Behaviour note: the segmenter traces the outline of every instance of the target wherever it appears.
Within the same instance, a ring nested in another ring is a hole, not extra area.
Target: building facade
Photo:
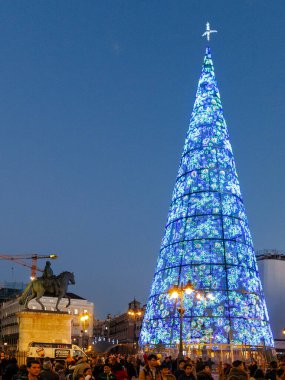
[[[68,300],[65,298],[60,302],[59,307],[60,311],[67,312],[73,316],[72,321],[72,330],[71,343],[76,344],[82,347],[87,348],[93,337],[93,326],[94,304],[91,302],[73,293],[69,293],[71,300],[70,306],[66,309],[66,307]],[[17,299],[14,298],[1,303],[0,306],[0,318],[1,322],[0,329],[0,347],[12,350],[17,350],[17,346],[19,337],[19,330],[17,317],[17,313],[24,309],[24,306],[20,305]],[[46,311],[55,311],[55,307],[57,299],[56,297],[44,297],[40,299],[44,306]],[[41,306],[33,299],[29,304],[29,308],[33,310],[41,310]],[[41,337],[39,337],[39,341],[41,341]]]
[[[145,306],[141,306],[140,302],[135,299],[128,304],[128,309],[124,313],[117,315],[113,316],[110,314],[108,314],[105,320],[100,320],[94,321],[94,344],[103,342],[110,343],[110,345],[123,344],[128,345],[136,350],[138,342],[144,313]]]
[[[263,250],[257,252],[257,260],[262,283],[263,285],[272,330],[276,349],[280,349],[285,350],[285,291],[284,293],[285,285],[285,253],[277,250]]]

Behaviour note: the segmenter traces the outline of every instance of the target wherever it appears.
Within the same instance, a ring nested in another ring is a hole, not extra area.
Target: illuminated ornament
[[[141,346],[162,344],[166,346],[171,346],[179,341],[181,295],[179,291],[181,284],[187,284],[189,280],[193,286],[184,292],[183,315],[183,342],[189,344],[204,342],[212,336],[211,344],[240,344],[245,341],[246,331],[246,343],[251,345],[273,347],[273,339],[270,327],[251,236],[245,211],[231,146],[213,66],[210,50],[207,47],[192,114],[173,194],[159,256],[141,330],[140,341]],[[208,39],[213,31],[208,27],[205,33]],[[211,333],[206,335],[202,332],[207,328]]]

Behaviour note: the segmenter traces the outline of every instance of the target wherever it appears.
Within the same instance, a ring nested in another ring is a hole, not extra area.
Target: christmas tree
[[[187,344],[201,343],[251,345],[273,347],[273,339],[247,218],[240,189],[237,173],[214,70],[210,49],[207,47],[192,114],[173,194],[151,290],[144,317],[140,338],[140,345],[152,345],[161,344],[172,346],[179,342],[181,299],[171,299],[170,289],[182,287],[190,281],[194,289],[191,294],[183,296],[183,342]]]

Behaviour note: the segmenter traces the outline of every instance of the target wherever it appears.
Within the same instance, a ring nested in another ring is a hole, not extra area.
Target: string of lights
[[[250,231],[241,193],[232,150],[215,75],[210,49],[207,47],[193,110],[175,185],[159,256],[141,331],[140,345],[153,345],[162,343],[168,346],[177,345],[179,341],[180,317],[178,303],[170,297],[169,290],[191,281],[195,290],[189,295],[184,295],[183,306],[183,341],[187,344],[205,342],[210,339],[213,344],[240,344],[273,347],[273,340]]]

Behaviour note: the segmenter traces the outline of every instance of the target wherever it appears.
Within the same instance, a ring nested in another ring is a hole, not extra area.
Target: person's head
[[[148,363],[150,367],[156,367],[158,364],[158,359],[156,355],[155,354],[151,354],[146,358],[148,359]]]
[[[78,375],[77,379],[80,380],[85,380],[85,379],[84,375],[80,374],[81,375]]]
[[[192,373],[193,369],[192,365],[188,363],[186,364],[185,365],[184,370],[187,376],[188,376]]]
[[[103,369],[104,373],[109,374],[110,374],[111,370],[111,366],[109,364],[105,363]]]
[[[270,367],[276,369],[278,367],[278,363],[275,361],[271,361],[270,363]]]
[[[51,370],[52,368],[52,364],[50,360],[45,360],[44,359],[43,364],[42,366],[44,370]]]
[[[92,365],[96,365],[98,361],[98,357],[97,356],[93,356],[92,358],[91,356],[91,363]]]
[[[169,369],[166,365],[162,365],[161,370],[162,376],[167,376],[165,375],[169,374]]]
[[[185,361],[184,360],[180,360],[179,362],[179,366],[178,364],[180,370],[183,370],[185,366]]]
[[[27,367],[28,375],[34,377],[32,376],[37,376],[39,375],[41,370],[40,363],[36,360],[30,360],[29,362],[28,360]]]
[[[234,362],[233,360],[232,366],[235,368],[244,369],[244,364],[243,362],[239,360],[235,360]]]
[[[116,357],[114,356],[110,356],[109,358],[109,362],[113,364],[111,365],[113,365],[118,362]]]
[[[85,368],[83,372],[85,378],[88,374],[89,375],[92,376],[92,372],[91,368],[87,367],[89,368]]]
[[[202,371],[206,373],[210,373],[211,371],[211,369],[209,365],[205,364],[202,366]]]
[[[64,365],[60,363],[56,363],[55,366],[55,370],[56,372],[64,370]]]
[[[276,372],[276,380],[284,380],[285,376],[285,372],[283,368],[279,368]]]

